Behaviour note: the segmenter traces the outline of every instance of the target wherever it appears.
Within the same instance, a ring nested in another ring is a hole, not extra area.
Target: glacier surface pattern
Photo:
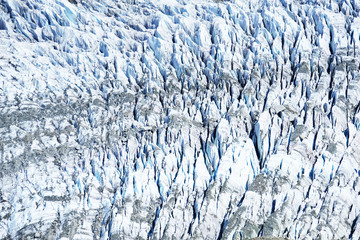
[[[294,239],[360,239],[360,31],[360,0],[305,1],[277,0],[234,0],[222,2],[195,0],[98,0],[0,0],[0,239],[243,239],[260,236],[279,237]]]

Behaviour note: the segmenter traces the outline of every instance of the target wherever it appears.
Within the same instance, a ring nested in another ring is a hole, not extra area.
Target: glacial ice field
[[[247,239],[257,237],[271,237],[291,239],[360,239],[360,0],[68,0],[0,0],[0,239],[47,239],[51,240],[134,239]]]

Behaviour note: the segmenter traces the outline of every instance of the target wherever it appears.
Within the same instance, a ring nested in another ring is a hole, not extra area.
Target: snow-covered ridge
[[[360,1],[223,1],[130,1],[2,0],[0,6],[0,239],[148,239],[170,238],[181,239],[245,239],[258,236],[286,237],[293,239],[334,239],[343,238],[360,239],[360,133],[360,77],[359,50],[360,32]]]

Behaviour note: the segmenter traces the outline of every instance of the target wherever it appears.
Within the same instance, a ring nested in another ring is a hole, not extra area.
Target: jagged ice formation
[[[220,2],[197,0],[71,0],[0,0],[0,239],[13,239],[243,239],[260,236],[279,237],[294,239],[360,239],[360,31],[360,0],[305,1],[277,0],[235,0]]]

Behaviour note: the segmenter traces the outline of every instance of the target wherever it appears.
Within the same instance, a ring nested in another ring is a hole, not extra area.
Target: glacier
[[[0,0],[0,239],[249,239],[258,237],[296,239],[360,239],[360,0],[232,0],[228,1],[180,0]]]

